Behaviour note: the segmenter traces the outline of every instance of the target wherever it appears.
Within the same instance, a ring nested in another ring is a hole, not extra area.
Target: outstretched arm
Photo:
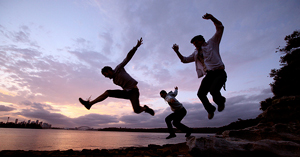
[[[174,97],[176,97],[178,92],[178,87],[176,85],[174,92],[170,92],[170,96],[171,95]]]
[[[210,19],[215,25],[222,25],[222,23],[212,15],[207,13],[201,17],[204,19],[208,19],[206,20]]]
[[[194,56],[192,53],[190,56],[186,57],[182,56],[180,52],[179,51],[179,46],[177,44],[173,44],[173,47],[172,48],[175,52],[183,64],[184,63],[189,63],[194,61]]]
[[[177,96],[178,92],[178,87],[176,86],[174,91],[174,95]]]
[[[209,20],[213,21],[214,24],[216,28],[216,33],[214,35],[211,39],[213,41],[214,41],[219,44],[221,40],[224,29],[224,27],[221,22],[212,15],[207,13],[201,18],[206,19],[211,19]]]
[[[171,95],[174,97],[176,97],[178,92],[178,87],[176,85],[174,92],[173,91]],[[175,102],[175,99],[174,98],[170,98],[168,101],[168,102],[173,103]]]
[[[175,52],[181,61],[183,61],[183,57],[184,58],[179,51],[179,46],[177,44],[173,44],[173,47],[172,48]]]
[[[131,49],[128,53],[125,59],[120,63],[118,67],[120,68],[125,66],[131,59],[135,53],[138,47],[143,44],[143,42],[142,44],[143,40],[141,37],[139,41],[138,39],[136,46]]]

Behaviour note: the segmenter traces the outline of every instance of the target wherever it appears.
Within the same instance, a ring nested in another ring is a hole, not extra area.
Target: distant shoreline
[[[166,128],[153,128],[149,129],[148,127],[148,129],[140,128],[105,128],[103,129],[98,129],[98,131],[111,131],[128,132],[147,132],[156,133],[154,132],[161,133],[168,133],[168,129]],[[216,128],[193,128],[193,133],[218,133],[216,132],[220,129]],[[175,128],[174,129],[176,133],[181,133],[181,131]]]
[[[248,119],[246,120],[238,119],[238,121],[230,123],[230,124],[220,127],[209,127],[195,128],[191,128],[193,129],[192,133],[212,134],[220,135],[223,131],[228,130],[236,130],[245,128],[259,124],[259,120],[260,119],[257,118],[253,119]],[[119,127],[99,128],[97,129],[91,128],[87,126],[83,126],[83,130],[82,127],[70,128],[57,128],[59,127],[44,128],[34,126],[28,128],[30,129],[49,129],[68,130],[77,130],[96,131],[107,131],[126,132],[134,132],[163,133],[168,133],[168,132],[167,128],[125,128]],[[0,123],[0,128],[27,128],[27,126],[23,126],[21,127],[16,124],[15,125],[11,125],[13,123],[10,123],[10,126],[4,124],[6,123],[2,123],[1,125]],[[174,131],[177,133],[181,133],[181,131],[175,128],[174,127]],[[14,127],[9,127],[12,126]]]
[[[94,129],[83,129],[86,131],[109,131],[126,132],[141,132],[158,133],[168,133],[168,132],[167,128],[122,128],[110,127],[112,128]],[[193,128],[193,133],[210,133],[208,134],[218,133],[216,132],[220,129],[218,128]],[[34,129],[44,129],[36,126],[32,127],[28,127],[22,126],[24,127],[18,126],[13,127],[7,126],[5,126],[1,125],[0,128],[17,128]],[[49,129],[66,130],[80,130],[82,129],[70,128],[67,129],[63,128],[58,128],[52,127],[54,128],[46,128]],[[175,128],[174,129],[176,133],[181,133],[181,131]]]
[[[71,128],[61,128],[57,127],[45,128],[40,127],[42,126],[32,124],[28,125],[22,125],[11,123],[0,123],[0,128],[20,128],[41,129],[52,129],[73,130],[77,130],[98,131],[109,131],[130,132],[139,132],[164,133],[168,133],[168,132],[167,128],[126,128],[118,127],[100,128],[96,129],[86,126]],[[219,134],[226,130],[233,130],[247,128],[247,127],[257,125],[259,121],[260,120],[256,118],[254,119],[245,119],[247,120],[238,119],[238,121],[230,123],[230,124],[220,127],[212,127],[192,128],[194,133],[202,133],[215,134],[213,133]],[[174,128],[174,129],[176,133],[180,133],[179,129]]]

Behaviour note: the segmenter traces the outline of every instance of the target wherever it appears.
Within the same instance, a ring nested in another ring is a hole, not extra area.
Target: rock
[[[300,116],[300,96],[286,96],[272,100],[272,105],[267,108],[264,112],[257,116],[261,119],[261,122],[273,122],[277,123],[279,122],[283,123],[288,122],[299,122]]]
[[[189,139],[195,141],[187,141],[187,143],[193,143],[195,144],[188,145],[191,151],[190,152],[191,155],[196,157],[201,156],[212,156],[235,157],[241,156],[245,157],[250,156],[260,156],[264,155],[273,156],[296,157],[298,157],[300,153],[300,145],[297,143],[289,141],[278,141],[266,139],[262,140],[254,141],[250,141],[237,138],[229,138],[207,137],[203,137],[196,139]]]
[[[261,156],[298,157],[300,156],[300,96],[290,96],[272,100],[272,104],[262,113],[256,118],[260,122],[257,124],[243,129],[233,130],[224,130],[220,136],[196,138],[192,137],[187,138],[186,143],[192,156],[226,156],[231,157],[246,156]]]
[[[186,140],[186,144],[189,148],[189,151],[191,151],[191,150],[195,145],[196,140],[195,136],[189,136],[191,137],[187,137]]]

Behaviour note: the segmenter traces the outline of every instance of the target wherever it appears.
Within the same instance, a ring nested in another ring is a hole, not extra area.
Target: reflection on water
[[[41,129],[27,129],[5,128],[0,128],[0,150],[66,150],[71,149],[75,150],[90,149],[116,149],[122,147],[130,147],[147,146],[150,144],[162,145],[167,144],[173,144],[185,142],[185,138],[183,133],[178,133],[176,138],[166,140],[165,137],[169,135],[166,133],[155,133],[133,132],[121,132],[99,131],[90,131],[68,130]],[[192,134],[193,136],[200,137],[212,135],[213,134]]]

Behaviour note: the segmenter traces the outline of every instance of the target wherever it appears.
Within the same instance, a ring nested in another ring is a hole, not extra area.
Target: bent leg
[[[208,113],[214,112],[215,111],[215,107],[210,103],[207,97],[208,92],[209,92],[211,87],[212,81],[208,73],[203,79],[199,88],[197,95],[198,97],[201,101],[205,109]]]
[[[109,95],[108,91],[105,91],[105,92],[92,101],[88,100],[84,100],[81,98],[79,98],[80,103],[85,106],[88,110],[92,107],[91,106],[98,102],[100,102],[106,99]]]
[[[166,117],[165,120],[166,123],[168,128],[168,132],[173,135],[174,134],[175,134],[174,130],[173,129],[171,121],[173,121],[173,119],[177,116],[173,113],[172,113]]]
[[[125,99],[129,99],[128,96],[127,92],[123,90],[106,90],[105,92],[92,101],[91,100],[90,105],[92,105],[96,103],[100,102],[104,100],[108,97],[121,98]]]
[[[131,102],[134,112],[138,114],[144,111],[145,109],[140,106],[139,97],[140,93],[139,95],[139,91],[136,87],[134,90],[133,88],[130,92],[129,90],[129,98]]]
[[[100,102],[106,99],[109,95],[108,91],[105,91],[105,92],[92,101],[90,103],[91,106],[95,104],[96,103]]]
[[[138,88],[135,88],[129,91],[129,98],[131,102],[134,112],[138,114],[144,111],[148,113],[153,116],[155,115],[155,114],[154,110],[153,110],[146,105],[145,105],[142,107],[140,106],[139,97],[140,94]]]
[[[212,95],[213,99],[213,100],[218,106],[218,110],[221,111],[224,109],[224,105],[225,105],[226,98],[222,96],[220,91],[223,86],[225,83],[227,79],[227,76],[225,71],[221,71],[217,73],[213,82],[210,90],[210,94]]]
[[[185,108],[183,108],[178,111],[174,112],[175,117],[174,115],[173,125],[178,129],[181,130],[181,131],[186,133],[190,131],[190,128],[185,125],[181,123],[181,121],[185,116],[187,112]]]

